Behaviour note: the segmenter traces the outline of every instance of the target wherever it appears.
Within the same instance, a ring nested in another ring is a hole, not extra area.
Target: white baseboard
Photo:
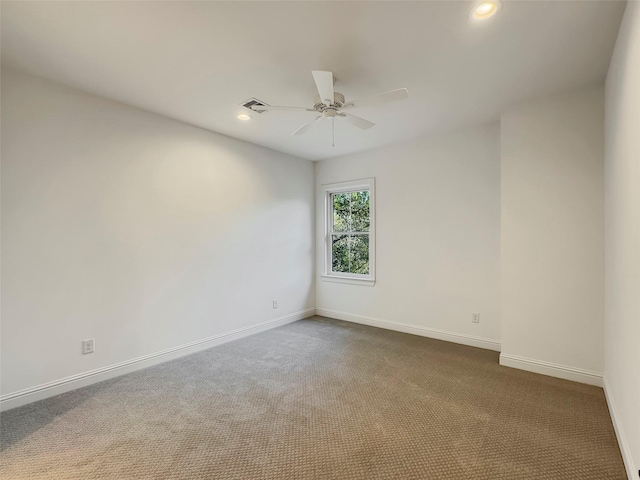
[[[554,377],[591,385],[603,387],[603,377],[601,373],[539,360],[532,359],[509,354],[501,353],[500,358],[500,365]]]
[[[617,412],[616,406],[612,392],[608,386],[606,376],[603,382],[605,395],[610,414],[620,449],[627,475],[629,480],[636,480],[636,472],[638,472],[638,467],[634,465],[629,445],[626,438],[619,415]]]
[[[422,336],[451,342],[496,351],[500,351],[500,342],[495,340],[463,334],[454,333],[430,328],[386,320],[383,320],[370,317],[323,309],[317,309],[316,314],[322,316],[366,325]]]
[[[33,387],[0,396],[0,411],[4,411],[102,381],[151,366],[235,340],[315,315],[315,308],[301,311],[250,326],[202,339],[158,352],[64,378]]]

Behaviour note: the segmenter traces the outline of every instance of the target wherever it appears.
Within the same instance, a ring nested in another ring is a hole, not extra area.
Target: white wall
[[[317,278],[317,307],[320,313],[336,317],[484,347],[499,349],[500,331],[499,297],[500,253],[500,192],[499,125],[489,124],[399,145],[322,161],[316,163],[316,185],[374,177],[376,182],[377,236],[376,268],[377,283],[372,287],[334,283]],[[318,191],[316,201],[316,245],[323,245],[323,201]],[[317,274],[322,272],[323,252],[320,246],[317,250]],[[482,315],[479,325],[471,322],[473,311]]]
[[[605,201],[606,222],[605,247],[606,271],[605,386],[614,421],[630,478],[637,478],[640,467],[640,2],[628,2],[606,83],[605,108]]]
[[[313,164],[29,76],[3,70],[2,74],[2,391],[4,395],[298,312],[315,307],[313,276]],[[81,340],[95,337],[96,353],[81,355]],[[279,299],[279,309],[272,310],[272,299]]]
[[[560,376],[564,367],[569,378],[600,384],[603,369],[604,285],[603,100],[603,88],[597,87],[533,101],[512,108],[501,115],[502,246],[502,363]],[[555,370],[539,369],[527,360],[550,363]],[[521,363],[515,365],[507,360]]]

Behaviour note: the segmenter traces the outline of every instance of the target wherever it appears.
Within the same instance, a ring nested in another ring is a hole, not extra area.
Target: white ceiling
[[[470,1],[407,2],[37,2],[2,2],[2,65],[25,71],[214,131],[308,159],[319,159],[365,150],[472,123],[495,120],[504,106],[571,88],[599,84],[604,81],[625,3],[612,1],[506,1],[498,15],[482,24],[469,20]],[[311,106],[316,90],[310,70],[332,70],[337,79],[335,89],[351,99],[403,87],[409,89],[410,100],[389,105],[354,109],[350,112],[378,124],[364,132],[345,122],[336,121],[336,147],[331,147],[330,122],[321,122],[307,134],[293,137],[289,134],[310,118],[304,113],[271,112],[254,115],[249,123],[236,120],[242,102],[253,96],[272,105]]]

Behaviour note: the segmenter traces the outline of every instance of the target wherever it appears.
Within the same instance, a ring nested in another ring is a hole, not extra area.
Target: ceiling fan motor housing
[[[338,92],[334,92],[334,101],[329,105],[323,102],[320,96],[316,95],[314,98],[314,109],[321,113],[326,114],[326,116],[335,116],[335,112],[342,107],[345,103],[345,96]]]

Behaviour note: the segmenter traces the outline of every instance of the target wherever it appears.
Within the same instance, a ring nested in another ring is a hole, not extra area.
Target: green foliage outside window
[[[369,191],[356,191],[358,192],[337,193],[332,195],[333,209],[333,220],[331,240],[332,252],[332,272],[360,274],[369,275],[369,242],[370,220],[370,198]]]

